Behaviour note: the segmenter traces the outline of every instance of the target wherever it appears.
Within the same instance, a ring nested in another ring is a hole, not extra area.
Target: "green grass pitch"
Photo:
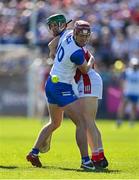
[[[18,118],[20,117],[13,118],[9,118],[1,117],[0,120],[0,179],[66,179],[139,179],[139,122],[132,128],[128,127],[128,122],[125,122],[121,128],[117,129],[114,121],[106,120],[97,120],[97,123],[101,131],[104,145],[105,149],[105,153],[109,161],[109,165],[108,169],[102,172],[86,172],[80,169],[80,156],[75,140],[75,127],[70,120],[64,120],[60,128],[53,134],[53,138],[51,146],[51,150],[46,154],[41,154],[41,160],[43,164],[43,168],[35,168],[29,163],[25,160],[26,155],[31,149],[40,129],[41,129],[42,125],[39,120],[32,119]]]

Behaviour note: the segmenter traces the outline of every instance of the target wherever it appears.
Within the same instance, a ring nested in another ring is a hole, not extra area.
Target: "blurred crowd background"
[[[1,0],[0,3],[0,81],[3,82],[0,86],[1,93],[0,97],[1,102],[0,109],[0,114],[5,114],[7,113],[12,114],[13,110],[9,110],[10,106],[14,107],[13,101],[17,105],[22,104],[21,109],[18,109],[18,113],[14,114],[33,114],[31,107],[34,104],[39,104],[33,98],[32,92],[35,88],[34,83],[40,84],[41,80],[43,80],[46,73],[45,71],[49,72],[49,67],[44,63],[48,56],[48,43],[52,38],[45,23],[47,17],[55,13],[61,13],[65,15],[68,20],[72,19],[74,21],[78,19],[83,19],[90,22],[92,30],[92,35],[89,44],[89,48],[94,54],[97,63],[97,68],[103,79],[104,85],[104,97],[100,104],[99,115],[103,117],[115,117],[120,97],[121,92],[119,88],[119,79],[121,71],[127,66],[130,59],[135,58],[139,59],[139,0],[40,0]],[[13,99],[14,91],[16,86],[18,87],[19,96],[17,101],[17,94]],[[36,80],[36,76],[33,82],[34,74],[32,73],[39,74],[37,83]],[[3,95],[2,93],[5,93],[5,89],[11,89],[11,91]],[[32,62],[33,62],[31,66],[25,72],[24,70]],[[25,99],[30,104],[26,106]],[[17,85],[22,82],[24,82],[21,86]],[[26,108],[23,112],[23,104]],[[7,79],[9,83],[5,83]],[[14,78],[18,79],[16,82]],[[27,99],[29,95],[30,100]],[[114,101],[112,103],[110,99]],[[6,106],[8,110],[5,110]],[[27,97],[25,98],[25,93]]]
[[[47,44],[51,38],[44,23],[46,18],[50,15],[56,13],[62,13],[69,19],[85,19],[91,23],[92,29],[93,34],[91,43],[93,44],[93,47],[98,59],[108,66],[114,62],[118,58],[119,58],[126,62],[133,56],[139,57],[139,50],[138,52],[139,44],[139,0],[82,0],[48,0],[44,1],[18,0],[0,0],[0,44],[28,44],[32,41],[44,51],[47,51]],[[32,37],[31,30],[31,25],[32,13],[36,18],[36,26],[35,33],[36,37]],[[31,39],[35,38],[35,42]],[[35,12],[32,11],[35,9]]]

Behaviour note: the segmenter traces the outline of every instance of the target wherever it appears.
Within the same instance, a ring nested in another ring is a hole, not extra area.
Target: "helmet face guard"
[[[133,57],[130,61],[129,63],[130,67],[131,67],[136,70],[137,69],[139,69],[139,59],[138,59],[135,57]]]
[[[53,15],[49,17],[48,17],[46,22],[49,28],[52,32],[54,36],[56,36],[60,34],[66,27],[66,19],[64,15],[59,14],[55,14]]]

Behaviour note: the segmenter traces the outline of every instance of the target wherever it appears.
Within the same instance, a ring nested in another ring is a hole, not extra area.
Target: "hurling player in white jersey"
[[[50,120],[49,123],[44,126],[39,134],[39,135],[31,152],[26,157],[28,161],[30,161],[33,166],[40,167],[42,166],[38,156],[41,148],[49,137],[50,137],[53,131],[57,129],[60,125],[61,121],[63,118],[63,113],[65,110],[67,114],[72,120],[76,126],[76,138],[77,144],[79,148],[81,156],[81,168],[95,170],[95,167],[88,154],[87,133],[86,134],[87,128],[87,121],[84,115],[83,110],[83,106],[78,104],[80,103],[72,88],[72,83],[77,67],[84,73],[87,73],[92,66],[93,62],[92,55],[87,63],[84,57],[84,53],[82,48],[87,42],[90,35],[90,27],[88,22],[84,21],[85,26],[83,28],[83,35],[85,35],[80,38],[80,42],[75,39],[75,34],[67,37],[69,38],[64,38],[59,45],[57,49],[56,55],[53,66],[50,72],[50,76],[47,81],[45,88],[46,95],[48,99],[48,103]],[[60,22],[65,22],[65,19],[60,17]],[[53,77],[57,77],[56,81],[53,81]]]
[[[107,160],[104,155],[104,152],[102,143],[101,134],[96,125],[95,121],[98,105],[98,99],[102,99],[102,80],[99,74],[94,69],[90,69],[88,73],[86,74],[81,73],[81,71],[77,70],[76,73],[75,80],[77,83],[78,92],[76,89],[76,93],[77,92],[81,102],[84,106],[84,112],[88,120],[88,140],[91,148],[92,154],[92,159],[94,163],[97,167],[99,166],[104,168],[108,166],[108,164]],[[49,44],[50,52],[50,57],[54,59],[55,53],[55,49],[57,48],[57,44],[60,44],[61,40],[62,39],[66,37],[67,39],[73,32],[74,31],[64,30],[59,37],[57,32],[56,36],[58,36],[52,40]],[[79,41],[80,41],[80,36],[82,32],[81,26],[78,26],[78,23],[76,23],[74,29],[75,32],[76,30],[76,34],[75,38]],[[53,25],[53,21],[52,20],[49,24],[50,28],[54,36],[55,36],[56,29],[57,27]],[[87,48],[83,47],[86,60],[88,61],[91,55],[86,49]],[[83,21],[77,21],[80,23]],[[47,149],[49,147],[49,143],[48,145]]]
[[[134,124],[134,122],[136,118],[137,112],[137,107],[139,100],[139,60],[136,58],[132,58],[129,63],[129,67],[125,69],[125,70],[122,74],[121,84],[122,86],[123,96],[120,103],[118,110],[118,116],[117,123],[117,127],[120,127],[122,123],[123,117],[124,119],[125,110],[127,106],[130,102],[131,106],[131,108],[129,122],[131,123],[128,125],[133,126]]]

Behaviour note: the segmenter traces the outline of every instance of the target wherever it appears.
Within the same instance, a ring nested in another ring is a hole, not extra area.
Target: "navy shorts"
[[[61,107],[63,107],[77,100],[78,99],[74,92],[72,88],[72,85],[71,84],[61,83],[63,82],[53,83],[51,80],[51,76],[49,76],[45,86],[45,92],[49,103],[52,104],[56,104]]]
[[[132,95],[128,94],[130,95],[125,95],[126,99],[131,102],[136,104],[138,102],[139,98],[139,96],[135,95]]]

